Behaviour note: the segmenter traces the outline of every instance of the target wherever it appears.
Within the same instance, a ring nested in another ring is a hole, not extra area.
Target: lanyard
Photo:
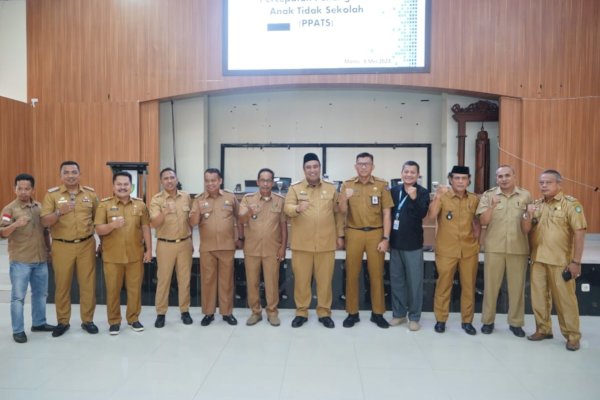
[[[397,208],[397,210],[395,218],[397,220],[399,220],[400,211],[404,204],[408,196],[408,194],[406,194],[402,199],[402,196],[403,190],[399,191],[399,200],[400,202]]]

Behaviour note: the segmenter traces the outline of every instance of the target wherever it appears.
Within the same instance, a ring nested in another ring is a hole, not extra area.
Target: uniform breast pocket
[[[552,215],[553,218],[561,219],[565,218],[566,215],[565,215],[564,211],[560,210],[556,210]]]
[[[270,209],[271,212],[276,213],[281,213],[283,209],[283,205],[282,203],[280,204],[273,204],[271,208]]]
[[[309,201],[309,196],[306,194],[299,194],[297,199],[299,203],[300,202],[305,201]]]
[[[109,223],[118,217],[121,216],[119,211],[109,211],[111,210],[107,211],[107,222]]]
[[[142,209],[136,208],[135,207],[132,211],[132,215],[138,217],[143,215]]]

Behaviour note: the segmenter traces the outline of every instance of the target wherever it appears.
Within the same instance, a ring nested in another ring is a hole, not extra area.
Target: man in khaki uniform
[[[267,319],[272,326],[280,326],[277,307],[279,300],[279,271],[280,263],[284,260],[287,242],[287,220],[283,212],[284,198],[272,192],[274,180],[274,172],[270,169],[264,168],[259,171],[257,181],[259,192],[245,195],[241,202],[238,222],[244,233],[244,252],[248,299],[248,304],[252,312],[246,323],[251,326],[262,320],[262,315],[259,291],[261,264],[265,285]]]
[[[233,193],[221,190],[222,175],[219,169],[209,168],[204,173],[205,192],[195,197],[190,214],[190,226],[199,226],[200,238],[201,294],[202,311],[205,315],[201,322],[201,326],[207,326],[213,321],[218,299],[219,308],[224,320],[230,325],[236,325],[237,321],[232,312],[233,308],[234,284],[233,274],[235,249],[241,248],[243,237],[238,231],[237,225],[238,209],[238,201]]]
[[[157,317],[155,323],[155,328],[162,328],[165,324],[165,315],[168,309],[168,298],[174,267],[177,275],[179,306],[183,323],[189,326],[193,321],[189,313],[190,299],[190,286],[193,248],[189,223],[189,215],[191,208],[191,200],[188,193],[178,190],[178,181],[175,171],[171,168],[164,168],[160,174],[160,180],[164,189],[152,198],[149,209],[151,225],[156,231],[157,244],[156,255],[158,267],[157,274],[158,279],[155,302]]]
[[[58,324],[52,334],[54,338],[61,336],[70,328],[71,306],[71,288],[74,269],[79,287],[81,327],[90,334],[98,334],[98,328],[93,322],[93,317],[96,304],[96,245],[93,222],[98,203],[98,199],[93,189],[89,187],[80,185],[80,167],[75,161],[64,161],[60,167],[62,185],[49,189],[43,201],[41,216],[43,225],[50,228],[52,239],[52,266],[54,271],[55,287],[55,301]]]
[[[338,195],[335,185],[321,179],[321,165],[317,155],[313,153],[307,153],[304,157],[303,168],[305,175],[305,179],[290,186],[285,201],[284,210],[287,216],[291,218],[291,237],[292,265],[295,282],[294,295],[296,306],[296,316],[292,322],[292,327],[296,328],[302,326],[308,319],[308,309],[311,299],[311,279],[315,276],[317,291],[317,310],[318,319],[326,328],[334,328],[335,324],[331,317],[332,289],[332,281],[336,248],[343,248],[344,243],[343,218],[338,209]]]
[[[497,300],[499,292],[505,273],[508,287],[509,307],[507,319],[511,332],[518,337],[524,337],[525,333],[522,328],[524,324],[524,291],[529,251],[528,238],[521,230],[521,220],[527,206],[532,200],[529,191],[516,186],[514,169],[510,166],[502,165],[496,171],[496,182],[498,186],[488,190],[482,196],[476,212],[481,226],[485,230],[484,241],[485,258],[484,267],[484,291],[481,333],[488,334],[493,333]]]
[[[56,327],[46,323],[46,302],[48,291],[48,275],[47,260],[50,241],[47,230],[41,225],[40,218],[41,204],[33,200],[34,186],[35,182],[34,177],[28,174],[18,174],[15,179],[15,189],[16,199],[2,209],[0,224],[0,239],[8,238],[8,250],[10,267],[11,293],[11,321],[14,341],[18,343],[27,343],[27,337],[24,331],[24,304],[28,286],[31,285],[32,332],[47,331],[53,331]]]
[[[437,218],[438,227],[436,236],[435,253],[436,268],[438,273],[434,298],[434,313],[436,318],[435,331],[439,333],[445,332],[449,310],[451,291],[455,274],[458,267],[460,277],[461,293],[461,327],[468,335],[475,335],[476,331],[473,325],[475,284],[478,266],[478,258],[479,246],[478,242],[479,226],[475,214],[479,201],[475,195],[466,191],[470,181],[469,168],[464,166],[454,166],[448,176],[450,188],[444,185],[440,185],[429,208],[429,218]]]
[[[527,206],[527,212],[523,214],[522,225],[523,232],[529,233],[531,248],[531,301],[536,323],[536,332],[527,338],[533,342],[552,338],[551,306],[553,301],[557,313],[561,332],[567,340],[566,349],[572,351],[580,350],[579,313],[575,280],[581,275],[581,262],[587,225],[582,206],[577,199],[563,194],[560,183],[563,179],[557,170],[545,170],[540,176],[539,183],[543,198]]]
[[[384,319],[385,307],[384,289],[383,280],[385,253],[389,248],[389,239],[391,228],[391,210],[393,203],[387,181],[373,176],[374,163],[373,154],[364,152],[357,155],[355,167],[358,175],[344,182],[341,189],[339,201],[340,212],[346,214],[346,229],[345,233],[346,255],[346,310],[348,314],[342,325],[349,328],[359,321],[359,276],[362,269],[363,255],[366,251],[369,277],[372,311],[370,320],[381,328],[389,328],[389,323]]]
[[[121,321],[120,298],[121,289],[125,283],[127,297],[127,304],[126,317],[128,323],[134,331],[139,332],[145,329],[139,321],[139,316],[141,312],[141,289],[144,272],[143,263],[152,261],[152,246],[148,212],[146,206],[142,200],[131,196],[132,184],[132,177],[128,172],[123,171],[113,174],[113,190],[114,196],[103,199],[98,208],[95,218],[96,231],[98,235],[102,237],[104,275],[106,283],[107,301],[107,312],[110,335],[119,335]]]

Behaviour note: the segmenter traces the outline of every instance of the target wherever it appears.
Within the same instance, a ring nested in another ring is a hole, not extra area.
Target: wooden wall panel
[[[153,101],[163,98],[230,89],[273,86],[324,85],[378,85],[396,87],[415,87],[502,96],[501,125],[501,143],[535,162],[565,166],[571,163],[569,156],[554,153],[563,146],[559,139],[568,131],[574,138],[568,143],[573,153],[588,157],[589,136],[583,142],[576,132],[598,133],[598,120],[577,111],[582,107],[593,113],[594,97],[600,93],[600,2],[593,0],[432,0],[431,72],[419,74],[369,74],[245,77],[223,77],[221,71],[221,0],[57,0],[51,1],[28,0],[28,96],[41,99],[31,118],[35,157],[30,161],[45,184],[56,183],[58,163],[67,158],[79,158],[88,183],[97,186],[102,195],[110,194],[110,175],[104,163],[108,160],[145,161],[158,166],[158,132]],[[545,142],[543,149],[532,145],[531,136]],[[523,164],[523,180],[533,174]],[[595,208],[596,217],[600,207],[597,201],[586,208]],[[592,182],[598,176],[586,175]],[[579,172],[565,167],[570,174]]]
[[[43,186],[39,186],[35,172],[31,164],[31,159],[34,155],[31,151],[31,120],[30,116],[31,108],[28,104],[2,97],[0,97],[0,147],[1,151],[0,162],[0,195],[0,209],[15,198],[14,187],[14,179],[17,174],[22,173],[28,173],[33,174],[36,179],[36,187],[37,191],[43,190]],[[38,192],[36,198],[40,198]]]

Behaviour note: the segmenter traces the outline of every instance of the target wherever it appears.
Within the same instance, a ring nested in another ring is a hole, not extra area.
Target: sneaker
[[[144,328],[142,324],[138,321],[136,321],[130,324],[131,329],[135,331],[136,332],[140,332],[144,330]]]
[[[395,317],[393,317],[389,324],[392,326],[398,326],[402,324],[406,323],[407,319],[406,317],[399,318]]]
[[[120,324],[112,324],[114,325],[110,325],[109,330],[109,334],[112,335],[118,335],[120,332]]]
[[[409,330],[412,331],[416,331],[420,330],[421,327],[418,321],[410,321],[408,325]]]
[[[252,326],[256,324],[262,320],[262,315],[260,314],[254,314],[254,313],[247,319],[246,324],[248,326]]]
[[[191,325],[193,322],[189,312],[182,312],[181,315],[181,319],[184,325]]]
[[[271,315],[267,317],[269,323],[273,326],[280,326],[281,323],[280,320],[277,315]]]

